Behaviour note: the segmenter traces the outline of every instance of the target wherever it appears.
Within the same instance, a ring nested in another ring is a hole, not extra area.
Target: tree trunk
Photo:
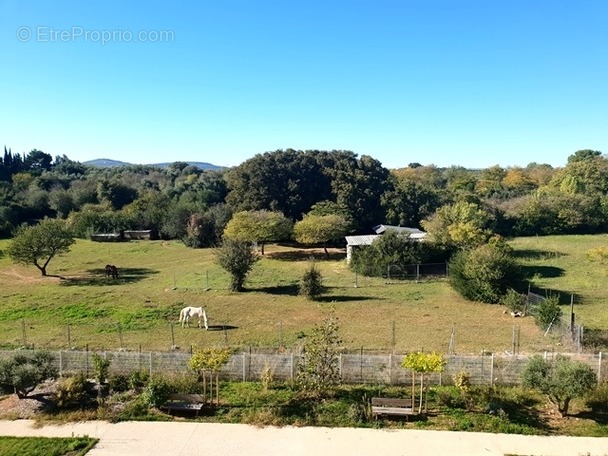
[[[219,373],[216,373],[216,405],[219,406]]]
[[[38,268],[41,273],[42,276],[47,276],[46,265],[46,264],[42,266],[39,265],[38,262],[34,262],[34,265]]]
[[[420,376],[421,383],[421,387],[419,405],[419,409],[418,413],[421,414],[422,412],[423,397],[424,385],[424,374],[421,373],[421,378]]]
[[[207,391],[206,382],[206,373],[204,370],[202,374],[203,380],[203,396],[205,399],[206,401],[207,397],[206,392]]]
[[[326,259],[330,259],[329,253],[326,246],[324,244],[323,247],[325,254]]]

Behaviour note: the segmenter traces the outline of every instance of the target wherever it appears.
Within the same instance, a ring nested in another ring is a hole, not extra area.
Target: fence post
[[[293,384],[294,378],[294,367],[295,369],[294,362],[294,354],[293,351],[290,355],[290,380]],[[340,379],[341,377],[341,370],[340,372]]]
[[[598,384],[601,384],[602,366],[602,353],[600,350],[599,354],[598,369]]]
[[[494,375],[494,353],[492,353],[491,355],[491,359],[490,378],[490,386],[493,387]]]
[[[150,377],[152,377],[153,369],[153,363],[152,359],[153,355],[151,350],[149,353],[149,373]]]
[[[246,382],[246,353],[243,353],[242,356],[242,381],[245,382]]]
[[[392,376],[393,372],[392,366],[393,367],[392,359],[392,355],[393,354],[389,353],[388,358],[389,376],[389,384],[391,385],[393,384],[393,380]]]
[[[62,352],[63,351],[59,350],[59,377],[62,377],[62,363],[63,365],[62,358]],[[600,359],[601,361],[601,357],[600,355]]]
[[[173,322],[170,322],[169,324],[170,328],[171,342],[171,350],[175,350],[176,346],[175,342],[174,331]]]
[[[341,381],[343,381],[343,362],[342,353],[339,353],[339,376]]]
[[[363,347],[361,347],[360,354],[360,381],[363,385],[364,382],[363,379]]]

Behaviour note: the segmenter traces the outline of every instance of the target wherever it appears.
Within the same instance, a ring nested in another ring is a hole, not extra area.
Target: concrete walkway
[[[86,456],[132,456],[157,455],[187,456],[194,455],[232,456],[351,456],[402,455],[431,456],[521,455],[548,456],[608,456],[608,438],[551,437],[417,430],[391,430],[336,428],[253,427],[248,425],[183,422],[125,422],[113,424],[101,421],[93,421],[35,428],[32,420],[0,421],[0,435],[57,437],[86,436],[100,438],[99,443]]]

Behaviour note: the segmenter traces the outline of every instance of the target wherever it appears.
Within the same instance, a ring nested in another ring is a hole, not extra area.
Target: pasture
[[[133,241],[122,243],[99,243],[79,239],[69,253],[51,260],[48,270],[50,277],[41,277],[36,268],[16,265],[5,255],[0,258],[0,343],[3,349],[33,344],[37,348],[117,349],[165,351],[174,346],[187,351],[192,346],[266,347],[296,349],[313,326],[333,311],[338,318],[344,346],[351,350],[411,351],[418,350],[447,352],[453,327],[455,331],[454,351],[459,354],[511,350],[514,325],[519,329],[519,352],[526,353],[563,348],[550,337],[544,337],[531,317],[513,319],[501,306],[467,302],[452,291],[445,279],[385,283],[386,279],[357,277],[346,267],[344,250],[334,249],[329,260],[324,258],[322,249],[304,249],[280,245],[267,245],[263,256],[249,275],[244,293],[233,293],[228,290],[229,277],[215,262],[214,249],[189,249],[178,241]],[[606,296],[601,285],[606,280],[606,266],[588,263],[585,252],[606,242],[607,236],[562,236],[517,239],[512,242],[525,266],[534,274],[535,284],[568,293],[577,292],[576,312],[580,322],[595,328],[608,328],[608,316],[605,310]],[[297,295],[297,285],[313,254],[328,291],[317,303]],[[182,329],[178,323],[180,309],[186,306],[204,306],[209,320],[209,331],[192,326]],[[106,277],[105,264],[118,266],[119,278]],[[0,250],[5,251],[9,241],[1,240]]]

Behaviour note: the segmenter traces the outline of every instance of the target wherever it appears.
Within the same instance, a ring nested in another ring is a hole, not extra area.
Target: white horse
[[[189,306],[184,308],[180,311],[179,322],[181,322],[182,328],[189,326],[189,322],[190,318],[194,317],[198,317],[198,327],[200,328],[202,327],[201,323],[204,322],[205,329],[208,330],[208,322],[206,312],[203,307],[195,307]]]

